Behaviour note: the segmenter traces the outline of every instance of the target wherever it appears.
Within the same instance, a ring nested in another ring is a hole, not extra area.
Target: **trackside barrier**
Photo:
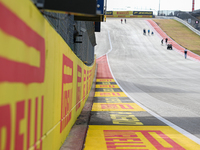
[[[153,16],[151,15],[106,15],[107,18],[153,18]]]
[[[84,65],[81,60],[77,57],[63,40],[44,18],[31,1],[25,0],[0,0],[0,43],[1,47],[0,52],[0,150],[24,150],[28,149],[43,150],[58,150],[61,146],[81,111],[90,92],[95,71],[95,63],[91,66]]]

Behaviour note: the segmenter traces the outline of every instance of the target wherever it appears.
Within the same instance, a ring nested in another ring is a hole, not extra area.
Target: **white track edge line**
[[[111,49],[105,54],[107,57],[108,66],[112,76],[113,76],[114,79],[117,84],[120,88],[131,100],[144,109],[149,113],[158,119],[166,124],[179,132],[185,136],[192,140],[200,145],[200,140],[199,138],[195,136],[183,129],[172,123],[159,115],[155,113],[149,109],[138,102],[129,95],[120,85],[117,81],[113,74],[109,63],[108,54],[109,53],[112,51],[112,45],[110,37],[110,34],[108,30],[108,32],[110,47]]]
[[[97,59],[107,54],[108,52],[109,54],[112,50],[112,46],[110,36],[109,31],[107,29],[109,42],[110,44],[110,48],[107,53],[102,55],[97,58],[95,59]]]

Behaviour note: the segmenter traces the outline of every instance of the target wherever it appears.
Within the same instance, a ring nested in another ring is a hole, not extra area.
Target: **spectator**
[[[163,40],[162,38],[161,43],[163,45],[164,38]]]
[[[168,38],[165,39],[166,45],[168,41]]]
[[[184,52],[185,56],[185,60],[187,57],[187,51],[189,51],[185,48]]]

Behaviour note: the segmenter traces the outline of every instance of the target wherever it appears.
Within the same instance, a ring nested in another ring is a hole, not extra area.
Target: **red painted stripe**
[[[12,130],[11,132],[12,127],[12,123],[14,123],[10,120],[12,120],[11,113],[13,109],[11,109],[11,105],[9,104],[5,105],[0,105],[0,138],[1,144],[5,144],[4,145],[4,149],[6,150],[10,150],[12,140],[12,136],[11,136],[14,131]],[[5,131],[6,129],[6,137],[4,137],[5,139],[4,138],[5,142],[3,143],[2,142],[3,140],[2,139],[3,135],[2,137],[2,129],[3,127]],[[0,145],[1,146],[1,150],[2,148],[3,150],[2,145]]]
[[[104,130],[104,134],[108,133],[109,135],[110,132],[114,132],[115,133],[116,132],[117,133],[121,132],[119,133],[123,133],[123,135],[126,134],[130,134],[130,135],[135,133],[133,132],[137,132],[138,131],[139,132],[143,130]],[[153,130],[149,130],[147,131],[151,131]],[[145,131],[146,131],[146,130],[145,129]]]
[[[118,145],[114,146],[116,145],[112,146],[108,146],[107,144],[107,148],[111,148],[124,147],[146,147],[146,145]]]
[[[84,70],[84,81],[86,81],[86,70]]]
[[[141,141],[141,139],[137,138],[132,138],[122,137],[121,140],[119,136],[118,138],[105,138],[106,141],[112,141],[116,140],[123,141],[131,140],[136,141]]]
[[[41,99],[41,116],[40,120],[41,118],[40,127],[40,137],[39,142],[40,140],[40,144],[39,146],[36,144],[37,140],[37,132],[38,126],[37,128],[37,123],[38,119],[37,121],[38,117],[38,97],[36,98],[35,103],[35,130],[34,137],[35,135],[34,140],[35,143],[34,144],[34,149],[37,150],[42,150],[42,142],[43,128],[43,115],[44,101],[44,96],[42,96]]]
[[[15,37],[18,39],[22,40],[27,46],[32,47],[33,47],[39,51],[40,51],[44,50],[44,38],[41,37],[38,33],[34,31],[22,20],[19,17],[6,7],[0,2],[0,27],[5,33]]]
[[[0,58],[0,73],[1,71],[0,78],[0,82],[6,82],[4,81],[13,82],[21,82],[27,84],[34,82],[36,82],[40,83],[44,82],[45,64],[45,40],[37,33],[33,30],[15,14],[0,2],[0,29],[4,32],[10,36],[12,36],[24,42],[28,47],[32,47],[36,49],[36,50],[40,52],[40,67],[34,67],[27,64],[14,61],[1,57]]]
[[[113,144],[117,143],[124,144],[142,144],[144,142],[106,142],[106,144]]]
[[[37,149],[37,144],[36,146],[37,138],[37,125],[38,111],[38,96],[35,101],[35,126],[34,137],[34,141],[35,145],[34,143],[35,150]]]
[[[7,58],[0,57],[0,82],[8,81],[9,82],[22,82],[26,84],[32,83],[33,82],[37,82],[42,83],[44,80],[44,66],[39,68],[32,66],[28,65],[24,63],[15,62],[11,60],[5,59]]]
[[[133,107],[128,104],[119,104],[119,106],[123,109],[135,109]],[[129,108],[124,107],[127,106]]]
[[[68,57],[63,54],[63,66],[62,70],[63,74],[63,83],[72,83],[73,79],[73,61],[68,58]],[[72,75],[68,75],[64,74],[64,68],[65,66],[69,67],[72,71]]]
[[[40,138],[41,136],[40,141],[40,150],[42,150],[42,143],[43,129],[43,117],[44,103],[44,96],[42,96],[41,107],[41,125],[40,130],[41,128],[40,133]]]
[[[126,149],[122,148],[124,149],[114,148],[108,148],[108,150],[150,150],[148,149]]]
[[[65,100],[64,93],[68,91],[64,91],[64,84],[68,83],[72,83],[73,82],[73,61],[63,54],[63,60],[62,75],[62,84],[61,99],[61,113],[60,128],[60,134],[64,129],[66,124],[64,123],[66,115],[66,113],[63,113],[66,108],[64,107],[66,107],[64,101],[65,103]],[[64,70],[65,66],[69,67],[72,71],[72,74],[70,75],[68,75],[64,74]],[[69,94],[69,89],[68,92]],[[70,90],[72,90],[71,88]]]
[[[18,150],[22,150],[23,149],[24,139],[24,134],[21,134],[20,131],[20,121],[24,119],[25,115],[25,101],[23,100],[24,101],[17,102],[16,107],[16,111],[15,115],[16,113],[15,119],[16,117],[15,128],[16,126],[15,131],[15,145],[14,149]]]
[[[107,56],[105,55],[101,57],[96,60],[97,64],[98,64],[97,75],[97,79],[113,79],[112,75],[109,68],[107,60]]]
[[[82,73],[82,68],[78,65],[77,66],[77,82],[82,82],[81,81]],[[78,73],[80,73],[81,75],[79,78]],[[77,83],[77,84],[78,84],[79,83]]]
[[[81,83],[82,79],[82,69],[78,64],[77,66],[77,87],[76,102],[76,111],[80,108],[81,104],[81,100],[80,102],[81,98],[81,86],[78,85],[78,83]],[[81,76],[80,77],[78,76],[80,72]]]
[[[30,145],[30,132],[31,118],[31,99],[29,99],[28,102],[28,113],[27,126],[27,149],[29,149]]]

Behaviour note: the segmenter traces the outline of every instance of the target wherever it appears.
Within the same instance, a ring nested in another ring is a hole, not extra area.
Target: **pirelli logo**
[[[129,15],[129,11],[120,11],[116,13],[119,15]]]
[[[35,83],[43,83],[44,81],[45,69],[45,39],[30,27],[22,20],[15,14],[6,7],[1,3],[0,4],[0,33],[5,36],[4,37],[4,41],[6,38],[10,38],[10,40],[18,46],[18,49],[14,48],[16,47],[12,45],[2,46],[5,45],[1,39],[0,44],[4,49],[5,46],[5,49],[0,51],[0,82],[18,82],[26,84]],[[27,56],[28,57],[23,57],[19,54],[23,54]],[[29,57],[29,56],[33,56],[34,55],[36,59],[32,60],[33,57]],[[12,24],[15,23],[14,27],[13,28]],[[7,16],[8,20],[5,16]]]
[[[107,147],[108,150],[127,149],[127,150],[130,149],[134,150],[138,149],[147,150],[153,149],[164,150],[176,149],[177,150],[184,150],[184,148],[174,141],[169,137],[161,131],[157,130],[104,130],[104,134]]]

